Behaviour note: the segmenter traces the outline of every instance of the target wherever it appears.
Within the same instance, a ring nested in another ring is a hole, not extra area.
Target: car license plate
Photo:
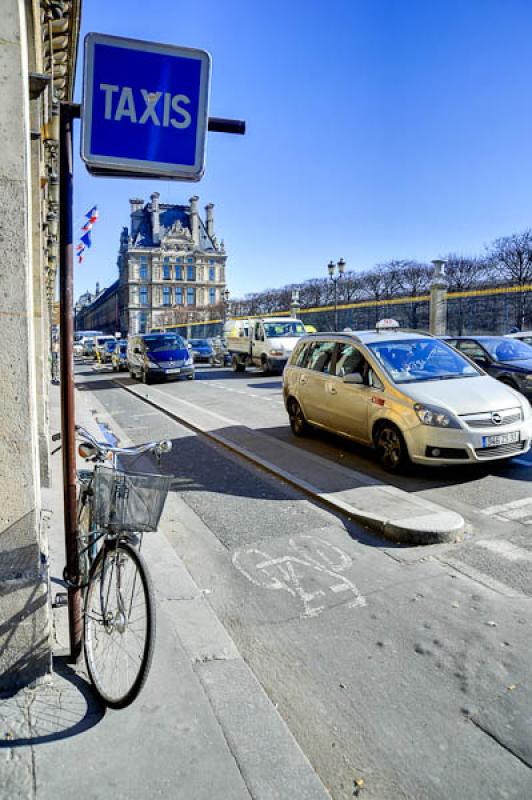
[[[518,442],[520,439],[520,434],[517,430],[516,432],[487,436],[483,436],[483,448],[487,448]]]
[[[180,372],[180,368],[172,368],[166,370],[166,373],[170,374],[171,373],[178,373]]]

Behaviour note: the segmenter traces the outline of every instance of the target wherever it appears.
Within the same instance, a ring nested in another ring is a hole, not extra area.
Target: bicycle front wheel
[[[132,545],[124,541],[105,543],[91,568],[85,603],[84,620],[84,647],[87,670],[96,691],[105,704],[113,708],[122,708],[128,705],[137,697],[145,682],[151,665],[155,635],[155,608],[152,584],[143,558]]]

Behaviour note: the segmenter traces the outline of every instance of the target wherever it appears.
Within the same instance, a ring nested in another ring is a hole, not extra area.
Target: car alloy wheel
[[[395,471],[401,468],[405,463],[408,457],[404,440],[400,432],[394,425],[388,424],[384,424],[379,429],[375,438],[375,445],[379,460],[382,466],[389,471]]]
[[[289,419],[291,428],[295,436],[302,436],[307,432],[309,427],[302,410],[299,404],[296,400],[292,399],[289,405]]]

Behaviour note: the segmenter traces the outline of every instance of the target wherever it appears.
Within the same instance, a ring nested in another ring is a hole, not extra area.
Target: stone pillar
[[[445,261],[440,259],[436,259],[431,262],[434,266],[434,270],[430,290],[430,332],[434,335],[445,335],[447,327],[447,288],[448,284],[445,276],[444,269]]]
[[[293,289],[292,292],[291,302],[290,306],[290,310],[291,316],[295,318],[299,318],[301,308],[299,294],[299,289]]]
[[[197,195],[190,198],[190,221],[192,241],[194,245],[199,246],[199,224],[198,203],[199,199]]]
[[[32,186],[30,138],[27,38],[24,15],[27,5],[17,0],[4,0],[0,65],[4,108],[10,111],[1,115],[0,127],[2,146],[0,150],[0,205],[8,214],[8,224],[4,225],[0,248],[0,335],[2,343],[2,413],[0,417],[0,621],[0,690],[29,683],[47,673],[51,665],[47,572],[45,549],[40,542],[40,500],[37,404],[36,400],[33,267],[31,251],[32,237],[32,192],[39,192],[39,186]]]
[[[158,192],[154,192],[151,196],[151,215],[152,237],[154,244],[157,245],[160,243],[160,212],[159,201],[160,195]]]
[[[205,206],[206,218],[206,228],[208,236],[212,239],[214,236],[214,225],[213,214],[214,204],[210,203]]]

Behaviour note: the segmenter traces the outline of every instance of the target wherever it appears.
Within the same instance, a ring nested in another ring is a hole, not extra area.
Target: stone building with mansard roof
[[[219,243],[214,231],[213,203],[205,206],[205,220],[200,217],[197,196],[190,198],[189,205],[172,205],[160,203],[160,195],[155,191],[146,205],[141,199],[130,199],[131,220],[129,229],[123,228],[118,259],[119,277],[119,328],[123,334],[142,333],[161,326],[191,320],[198,320],[222,303],[226,282],[226,255],[223,241]]]

